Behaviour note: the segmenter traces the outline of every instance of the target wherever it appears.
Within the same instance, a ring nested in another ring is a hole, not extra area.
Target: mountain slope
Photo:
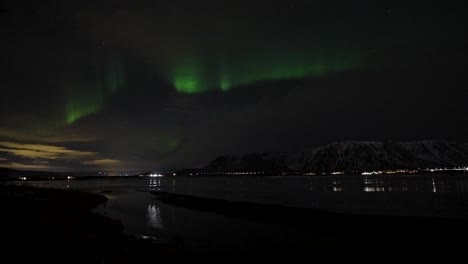
[[[306,152],[288,153],[284,152],[272,153],[255,153],[242,156],[234,155],[218,157],[201,170],[208,172],[226,172],[245,171],[285,172],[292,171],[326,173],[339,171],[348,172],[357,172],[379,170],[414,169],[421,168],[459,167],[468,165],[468,152],[465,145],[444,141],[389,142],[346,141],[334,143],[322,146]]]

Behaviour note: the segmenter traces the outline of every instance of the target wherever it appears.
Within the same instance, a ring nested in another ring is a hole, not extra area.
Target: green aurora
[[[213,90],[228,91],[236,87],[264,81],[295,79],[310,77],[321,77],[334,72],[341,72],[358,68],[362,66],[361,61],[355,56],[338,54],[328,55],[319,54],[309,55],[298,54],[278,55],[269,55],[273,52],[269,52],[262,55],[252,56],[248,58],[235,58],[209,59],[196,55],[189,55],[182,59],[174,58],[171,62],[166,77],[180,94],[195,94]],[[103,75],[97,77],[88,83],[75,87],[69,93],[66,105],[66,124],[70,125],[83,118],[101,111],[107,98],[125,86],[125,78],[124,65],[117,60],[104,67]]]
[[[201,63],[201,58],[195,57],[178,61],[172,65],[171,75],[170,79],[177,91],[184,94],[194,94],[216,89],[223,91],[228,91],[237,86],[247,85],[262,81],[267,81],[287,79],[295,79],[309,77],[321,77],[334,72],[341,72],[358,68],[363,65],[358,58],[354,56],[294,56],[279,58],[275,57],[250,59],[242,62],[222,63]]]
[[[65,119],[67,125],[73,124],[73,123],[82,118],[98,112],[102,109],[103,105],[103,97],[101,89],[76,89],[69,99],[66,105],[66,115]]]
[[[68,98],[66,105],[65,123],[68,125],[72,124],[84,117],[97,113],[102,110],[106,98],[124,87],[125,83],[124,65],[119,61],[115,60],[105,66],[103,76],[99,76],[99,73],[94,80],[78,85],[69,91]]]
[[[67,105],[66,118],[66,123],[68,124],[72,124],[76,121],[86,116],[99,112],[101,109],[101,105],[97,104],[93,104],[83,103],[74,102]]]

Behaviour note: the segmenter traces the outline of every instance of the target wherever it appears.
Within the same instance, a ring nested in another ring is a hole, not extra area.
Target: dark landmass
[[[140,263],[157,258],[160,263],[172,262],[182,255],[176,245],[156,243],[150,240],[139,239],[127,236],[122,233],[123,228],[119,222],[89,211],[93,208],[107,201],[105,197],[100,195],[75,191],[52,189],[43,189],[20,186],[6,186],[0,185],[0,224],[3,230],[0,237],[2,248],[2,260],[12,260],[7,263]]]
[[[457,249],[461,249],[465,243],[458,240],[458,237],[464,239],[468,233],[468,219],[458,219],[402,216],[372,215],[366,215],[335,213],[331,213],[324,210],[245,202],[235,202],[219,199],[214,199],[163,192],[153,192],[157,199],[167,204],[190,209],[215,213],[231,217],[241,218],[268,224],[278,224],[293,227],[313,234],[313,244],[307,246],[313,248],[316,255],[331,251],[361,248],[368,250],[392,250],[395,256],[407,251],[415,254],[419,248],[425,249],[432,248],[439,250],[449,250],[455,253]],[[318,248],[326,251],[315,251]]]
[[[71,179],[76,180],[99,179],[117,179],[126,178],[124,179],[133,178],[141,178],[150,174],[148,173],[139,174],[135,175],[117,176],[113,176],[105,175],[101,172],[60,172],[42,171],[38,171],[18,170],[7,168],[0,168],[0,180],[9,181],[14,181],[21,180],[21,178],[26,177],[27,180],[37,181],[58,180],[67,180]]]
[[[0,179],[3,180],[18,180],[20,176],[21,177],[25,177],[34,178],[40,180],[49,180],[53,178],[60,179],[65,179],[71,174],[64,172],[58,172],[40,171],[36,171],[18,170],[7,168],[1,168],[0,166]]]
[[[182,170],[177,173],[186,175],[195,174],[229,174],[242,172],[260,175],[282,175],[295,174],[299,175],[308,173],[323,174],[338,173],[352,174],[375,171],[411,171],[423,172],[428,169],[445,168],[449,169],[468,166],[468,148],[466,144],[458,144],[453,142],[435,141],[395,142],[375,142],[357,141],[337,142],[306,151],[293,153],[281,152],[273,152],[255,153],[244,155],[229,155],[216,158],[210,164],[203,168]]]

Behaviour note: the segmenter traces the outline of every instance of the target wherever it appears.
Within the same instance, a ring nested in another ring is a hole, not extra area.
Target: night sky
[[[2,1],[0,8],[1,57],[0,66],[0,167],[35,170],[88,171],[98,170],[125,171],[153,170],[203,166],[218,155],[266,151],[300,151],[336,141],[351,140],[393,140],[397,141],[439,139],[467,142],[468,136],[468,42],[468,12],[463,4],[410,1],[402,5],[395,1],[227,0],[166,0],[160,1],[82,0],[78,1]]]

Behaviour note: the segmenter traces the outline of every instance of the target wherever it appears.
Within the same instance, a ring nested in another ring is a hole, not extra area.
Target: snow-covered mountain
[[[379,170],[413,169],[422,168],[435,168],[446,167],[450,168],[468,165],[468,149],[466,145],[458,144],[453,142],[441,141],[392,142],[347,141],[328,144],[309,151],[292,153],[280,152],[255,153],[241,156],[237,155],[222,156],[217,158],[202,170],[206,172],[264,171],[269,172],[286,172],[290,171],[323,173],[336,172],[355,172]]]

